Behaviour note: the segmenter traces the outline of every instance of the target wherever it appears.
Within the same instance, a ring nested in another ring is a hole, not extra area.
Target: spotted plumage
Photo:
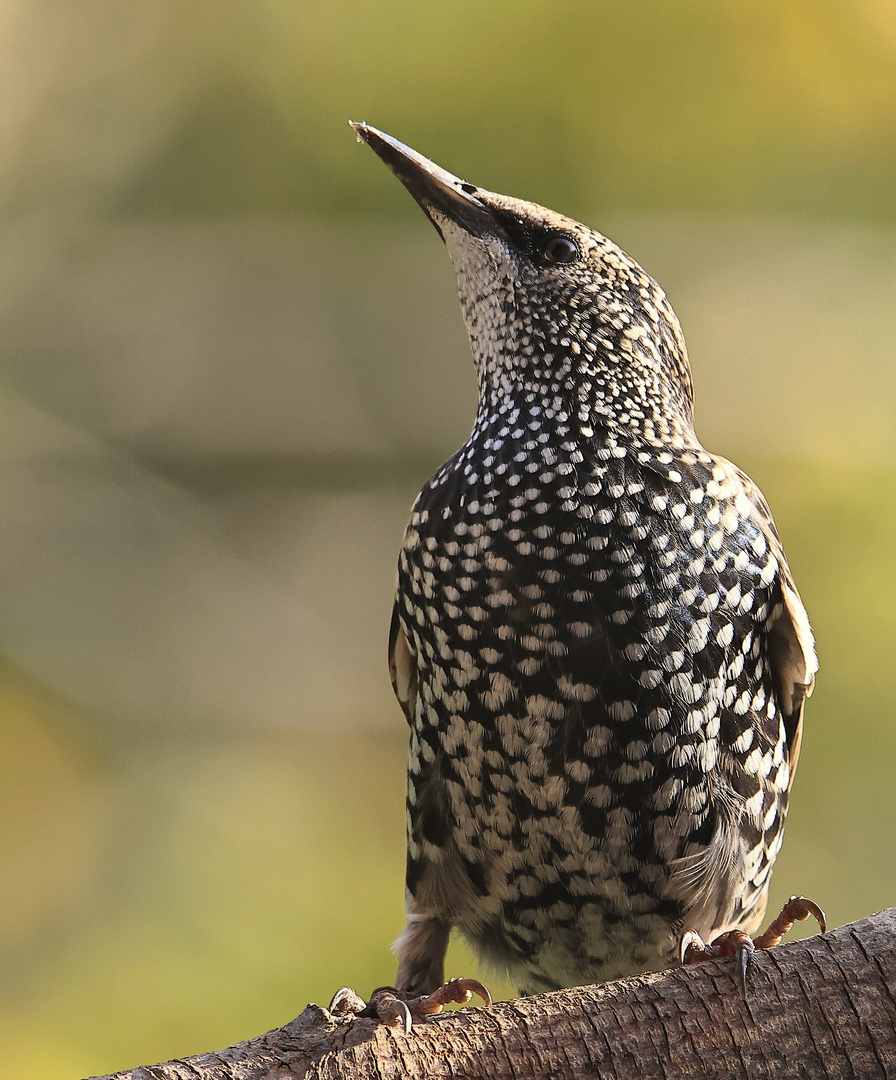
[[[452,258],[479,379],[479,409],[470,439],[431,479],[415,503],[400,556],[390,649],[393,683],[411,729],[407,802],[407,926],[397,945],[400,990],[423,994],[440,984],[449,930],[458,927],[482,958],[504,969],[524,994],[669,966],[686,929],[708,938],[730,929],[754,930],[762,917],[799,749],[803,706],[817,667],[808,619],[791,578],[767,504],[755,485],[731,463],[704,450],[693,431],[691,379],[680,325],[659,285],[607,238],[551,210],[467,185],[375,129],[358,124],[359,133],[403,181],[441,233]]]

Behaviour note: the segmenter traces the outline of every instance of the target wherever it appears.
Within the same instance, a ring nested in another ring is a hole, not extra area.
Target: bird
[[[797,918],[825,917],[813,901],[794,896],[755,947],[750,938],[762,922],[801,744],[804,706],[818,668],[813,635],[765,497],[743,471],[703,447],[694,430],[692,377],[681,326],[664,292],[637,262],[599,232],[552,210],[467,183],[370,124],[351,124],[412,195],[448,246],[478,379],[478,407],[470,438],[434,474],[416,498],[401,548],[389,644],[391,682],[410,729],[407,799],[406,925],[397,943],[396,997],[427,1002],[416,1016],[483,987],[476,980],[443,981],[448,936],[456,928],[487,967],[503,971],[522,995],[617,978],[716,955],[738,955],[743,981],[754,948],[773,945]]]

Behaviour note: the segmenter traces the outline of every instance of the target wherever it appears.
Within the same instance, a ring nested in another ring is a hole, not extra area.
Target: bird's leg
[[[732,956],[736,957],[739,982],[745,995],[747,991],[747,977],[751,960],[756,949],[768,949],[776,946],[797,921],[802,921],[812,916],[818,921],[822,932],[826,931],[826,916],[822,909],[812,900],[799,896],[793,896],[786,903],[779,914],[765,931],[754,940],[741,930],[729,931],[715,938],[709,945],[694,931],[688,931],[682,937],[680,943],[680,956],[682,964],[691,964],[714,958]]]
[[[402,1026],[409,1033],[414,1020],[437,1013],[448,1003],[466,1004],[475,993],[491,1006],[491,997],[486,987],[477,980],[461,978],[444,981],[444,960],[451,924],[440,917],[409,913],[405,928],[395,945],[399,958],[398,987],[380,987],[372,993],[369,1002],[364,1002],[351,988],[341,988],[330,1003],[330,1011],[337,1014],[370,1017],[392,1026]],[[420,992],[431,985],[437,987],[431,993]]]

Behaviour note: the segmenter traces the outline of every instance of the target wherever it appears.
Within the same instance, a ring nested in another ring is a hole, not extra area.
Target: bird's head
[[[400,142],[365,124],[352,124],[360,138],[373,148],[413,195],[445,241],[456,270],[461,304],[478,371],[483,405],[511,389],[563,400],[578,410],[582,418],[633,429],[663,442],[678,441],[692,432],[692,389],[686,348],[677,317],[659,286],[637,263],[603,235],[574,220],[536,204],[497,194],[462,181]]]

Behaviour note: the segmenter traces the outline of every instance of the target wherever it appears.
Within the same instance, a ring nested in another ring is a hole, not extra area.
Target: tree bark
[[[670,1080],[701,1077],[787,1080],[896,1077],[896,907],[825,934],[756,954],[745,1001],[739,989],[731,959],[496,1004],[491,1008],[468,1008],[416,1023],[411,1034],[363,1019],[339,1019],[313,1003],[288,1025],[226,1050],[119,1073],[97,1080],[312,1080],[463,1077],[467,1080],[519,1080],[524,1077]]]

